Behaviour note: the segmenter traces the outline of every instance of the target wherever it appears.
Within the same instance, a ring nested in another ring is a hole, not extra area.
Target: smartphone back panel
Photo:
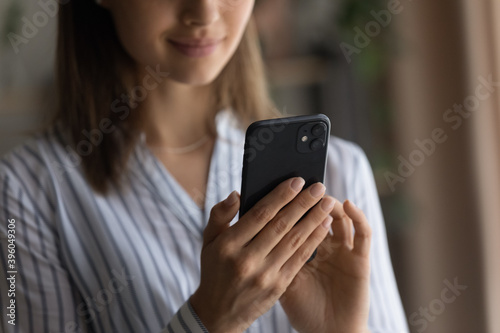
[[[256,122],[249,126],[246,133],[245,148],[242,175],[241,201],[240,216],[244,215],[251,207],[283,181],[292,177],[302,176],[306,182],[304,188],[316,182],[323,182],[325,173],[328,144],[330,133],[330,122],[327,116],[321,115],[290,117]]]

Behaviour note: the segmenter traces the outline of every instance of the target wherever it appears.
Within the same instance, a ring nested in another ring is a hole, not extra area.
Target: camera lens
[[[326,126],[323,124],[316,124],[312,129],[312,134],[315,136],[320,136],[324,134],[326,130]]]
[[[324,142],[320,139],[315,139],[311,142],[310,147],[310,148],[312,151],[316,151],[322,148],[324,144]]]

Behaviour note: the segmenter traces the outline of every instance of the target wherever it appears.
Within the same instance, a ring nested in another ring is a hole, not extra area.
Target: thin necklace
[[[210,138],[208,134],[205,134],[202,138],[195,142],[186,146],[180,147],[175,147],[153,146],[149,146],[150,149],[160,151],[171,154],[184,154],[189,153],[196,150],[205,144],[209,139]]]

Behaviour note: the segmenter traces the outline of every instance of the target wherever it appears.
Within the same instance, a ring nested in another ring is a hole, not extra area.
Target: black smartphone
[[[323,182],[326,168],[328,145],[330,134],[330,121],[328,117],[322,114],[314,115],[289,117],[258,121],[251,124],[246,131],[243,162],[241,196],[240,217],[244,215],[250,208],[282,182],[292,177],[302,177],[305,181],[304,189],[316,182]]]

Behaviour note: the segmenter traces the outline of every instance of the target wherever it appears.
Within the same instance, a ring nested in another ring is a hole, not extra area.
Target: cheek
[[[170,24],[174,24],[174,19],[165,15],[161,17],[155,17],[155,13],[150,11],[141,11],[149,14],[147,15],[136,15],[142,12],[138,9],[116,14],[114,16],[116,30],[121,43],[125,50],[137,64],[144,65],[152,63],[158,63],[158,61],[164,54],[164,44],[161,38],[166,26]]]
[[[231,0],[238,4],[230,8],[225,10],[223,9],[221,14],[225,23],[226,29],[228,36],[227,49],[228,47],[229,57],[233,54],[240,42],[246,26],[252,13],[253,5],[254,1],[238,0]]]
[[[242,34],[252,13],[254,1],[240,0],[231,0],[236,3],[231,7],[226,8],[222,6],[221,15],[225,23],[228,32],[240,38]]]

